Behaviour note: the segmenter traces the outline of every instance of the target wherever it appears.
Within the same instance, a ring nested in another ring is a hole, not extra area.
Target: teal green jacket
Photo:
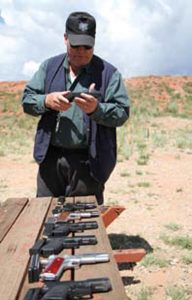
[[[49,143],[56,143],[56,146],[72,148],[86,146],[90,149],[91,156],[95,161],[93,170],[100,168],[101,161],[98,163],[99,157],[102,157],[101,152],[104,144],[105,152],[105,156],[113,152],[113,157],[108,171],[103,170],[104,176],[95,176],[102,181],[106,181],[115,164],[116,158],[116,137],[115,128],[122,125],[128,119],[129,113],[129,102],[127,92],[120,74],[115,67],[98,57],[94,55],[89,65],[83,69],[75,81],[75,84],[70,82],[67,70],[68,70],[67,55],[60,55],[44,62],[28,84],[26,86],[23,96],[23,107],[25,112],[34,116],[42,116],[39,124],[36,138],[40,141],[39,132],[45,133],[49,132],[49,140],[43,140],[41,135],[42,143],[37,145],[34,154],[37,162],[41,163],[45,156]],[[46,94],[53,91],[61,91],[69,89],[73,91],[88,91],[89,86],[92,82],[96,82],[96,90],[100,91],[102,96],[94,113],[87,115],[80,111],[74,103],[71,111],[67,111],[61,115],[65,120],[69,120],[72,122],[67,122],[62,126],[69,125],[65,129],[66,132],[71,130],[69,123],[76,129],[78,138],[71,134],[69,139],[65,133],[61,141],[55,134],[55,128],[58,116],[57,113],[46,108],[44,104]],[[52,124],[50,128],[44,124]],[[57,145],[58,140],[62,143]],[[91,133],[87,136],[87,132]],[[79,120],[81,120],[82,126]]]

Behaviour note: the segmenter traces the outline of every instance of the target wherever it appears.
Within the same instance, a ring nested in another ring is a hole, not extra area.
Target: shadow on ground
[[[123,234],[115,234],[113,233],[108,235],[111,246],[113,250],[124,249],[143,249],[148,253],[153,252],[153,249],[149,243],[143,238],[138,235],[134,236],[130,236]],[[118,263],[118,266],[119,270],[126,270],[131,269],[132,271],[136,263],[134,262],[130,263]],[[128,277],[122,277],[123,283],[125,285],[135,284],[139,283],[139,281],[134,279],[134,277],[130,276]]]
[[[111,245],[112,249],[116,250],[117,249],[130,249],[137,248],[135,249],[141,248],[145,249],[146,253],[153,252],[153,249],[149,243],[143,238],[138,235],[134,236],[130,236],[123,234],[119,234],[113,233],[108,235]]]

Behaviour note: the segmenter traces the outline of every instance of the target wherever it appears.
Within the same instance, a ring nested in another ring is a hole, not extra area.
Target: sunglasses
[[[85,45],[80,45],[74,46],[70,44],[70,46],[71,48],[76,49],[80,47],[83,47],[87,50],[89,50],[93,48],[93,47]]]

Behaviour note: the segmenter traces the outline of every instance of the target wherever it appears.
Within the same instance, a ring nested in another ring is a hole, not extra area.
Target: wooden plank
[[[75,271],[75,280],[82,280],[90,278],[104,277],[108,277],[111,281],[112,287],[112,291],[107,293],[95,294],[93,299],[102,300],[125,300],[129,299],[125,292],[125,289],[115,260],[114,259],[112,250],[107,234],[103,221],[101,216],[97,218],[90,219],[98,222],[99,228],[95,230],[88,231],[81,233],[84,235],[96,235],[98,241],[97,245],[91,246],[84,246],[79,248],[75,250],[75,254],[92,253],[108,253],[110,257],[110,262],[86,266],[84,265],[79,269]],[[76,201],[94,201],[95,197],[90,197],[90,196],[85,199],[85,197],[76,197]]]
[[[20,215],[20,216],[16,221],[0,245],[0,277],[1,279],[0,284],[1,298],[8,300],[15,300],[23,281],[29,259],[29,248],[31,247],[38,236],[45,218],[51,202],[51,198],[33,198],[35,199],[30,199],[25,208]]]
[[[23,283],[22,287],[17,299],[19,300],[23,300],[28,290],[28,289],[33,288],[41,287],[43,286],[43,282],[39,282],[31,283],[28,282],[28,277],[26,273],[25,279]],[[47,218],[52,216],[52,209],[56,206],[57,202],[57,198],[53,198],[46,217]],[[63,282],[64,281],[73,279],[72,278],[71,270],[67,270],[62,277]],[[58,255],[61,256],[65,254],[67,254],[71,255],[71,249],[67,249],[63,251],[62,252],[62,253]],[[38,238],[40,238],[42,237],[43,229],[44,231],[44,226],[43,226],[40,233]],[[44,223],[46,220],[45,218]]]
[[[26,198],[10,198],[1,204],[0,209],[0,243],[1,243],[3,239],[10,229],[24,208],[27,203],[28,203],[28,199]]]
[[[122,300],[128,299],[125,293],[125,290],[120,277],[119,271],[113,257],[112,251],[105,229],[102,237],[100,231],[104,227],[103,223],[100,219],[102,218],[95,218],[91,220],[96,220],[100,226],[98,230],[87,231],[87,230],[83,233],[78,233],[77,236],[82,234],[87,235],[96,235],[99,243],[94,246],[82,246],[79,250],[75,249],[75,254],[81,253],[100,252],[104,252],[109,253],[111,259],[110,263],[105,263],[98,265],[82,266],[81,270],[76,270],[71,274],[69,271],[65,272],[61,279],[63,281],[73,279],[78,280],[82,280],[90,278],[103,277],[109,277],[112,283],[113,291],[108,293],[103,294],[95,294],[93,299],[102,300],[117,300],[115,299]],[[28,280],[25,276],[25,282],[22,289],[21,293],[17,299],[19,300],[23,300],[27,290],[32,287],[36,287],[40,285],[40,283],[28,284]],[[67,202],[85,201],[90,202],[95,201],[95,197],[90,196],[88,197],[79,197],[67,198],[66,201]],[[64,254],[71,254],[69,250],[64,250],[58,255],[61,256]],[[49,210],[48,215],[51,215],[52,206]],[[56,205],[54,201],[52,201],[52,205]],[[108,247],[106,247],[106,241],[108,241]],[[88,221],[83,219],[80,221]]]

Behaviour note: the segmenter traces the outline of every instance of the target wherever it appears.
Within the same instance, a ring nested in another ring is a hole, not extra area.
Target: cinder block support
[[[134,249],[127,249],[117,250],[113,250],[113,254],[115,259],[117,263],[130,263],[139,262],[146,254],[146,253],[145,249],[141,248],[137,249],[133,248]],[[107,227],[122,213],[125,209],[125,207],[119,206],[101,206],[100,209],[105,227]]]
[[[102,215],[102,217],[105,227],[107,227],[125,210],[125,208],[121,206],[101,206],[100,208]]]
[[[146,253],[145,249],[141,249],[143,248],[139,249],[129,249],[117,250],[113,250],[113,254],[115,259],[117,263],[130,263],[139,262],[146,254]]]

